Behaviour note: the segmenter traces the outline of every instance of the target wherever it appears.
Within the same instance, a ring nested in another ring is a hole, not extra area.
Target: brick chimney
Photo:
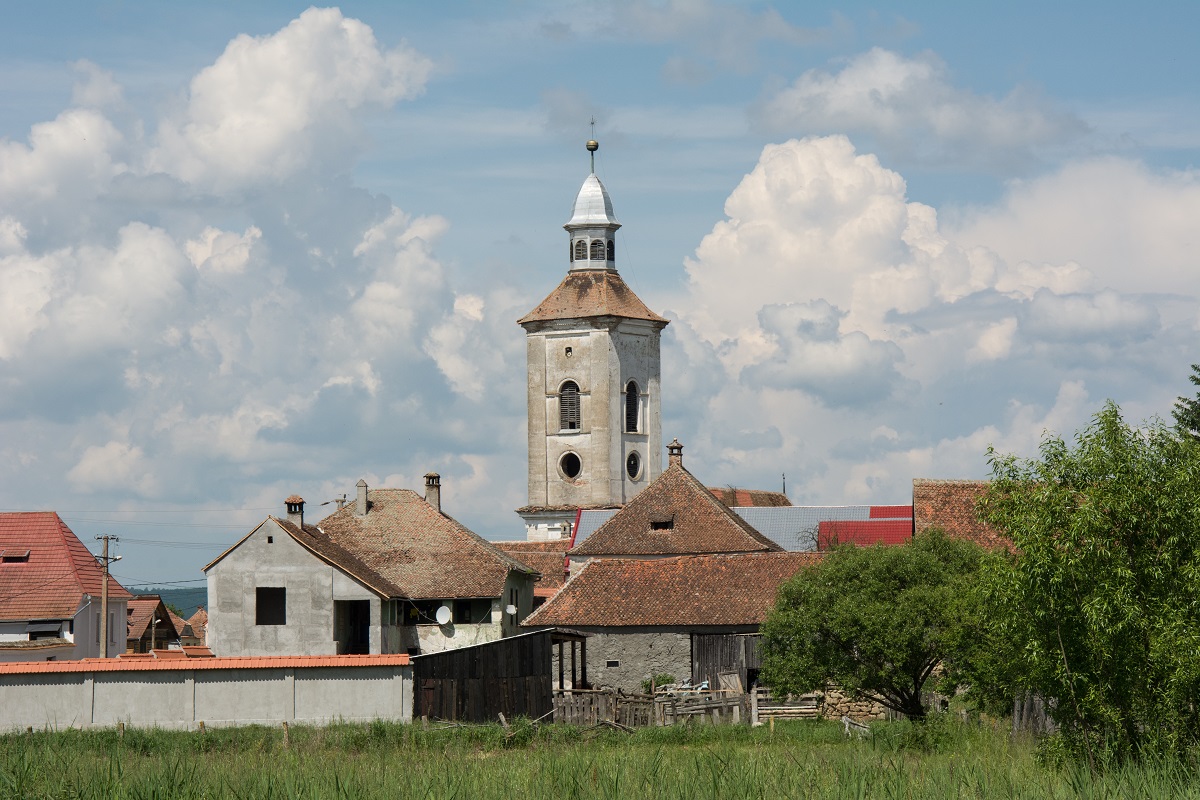
[[[286,514],[287,520],[303,531],[303,521],[305,500],[298,495],[294,494],[285,499]]]
[[[355,514],[358,516],[366,516],[368,507],[368,486],[363,478],[356,484],[357,492],[355,507]]]
[[[678,465],[682,467],[682,455],[683,445],[679,443],[677,438],[673,438],[672,442],[668,444],[669,465]]]
[[[433,472],[425,474],[426,501],[438,511],[441,512],[440,493],[440,474]]]

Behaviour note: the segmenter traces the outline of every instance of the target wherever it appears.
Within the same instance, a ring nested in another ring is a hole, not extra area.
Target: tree
[[[1178,428],[1183,433],[1187,434],[1200,441],[1200,391],[1195,398],[1178,397],[1172,413]],[[1200,364],[1192,364],[1191,369],[1193,374],[1189,378],[1190,382],[1200,387]]]
[[[835,547],[818,563],[803,570],[782,586],[775,606],[762,626],[763,680],[777,692],[798,693],[821,689],[831,681],[853,696],[873,700],[918,720],[927,714],[921,691],[939,663],[950,662],[974,623],[970,585],[983,557],[983,550],[973,543],[949,539],[939,531],[926,531],[902,546],[864,548],[847,545]]]
[[[1049,700],[1049,709],[1070,751],[1094,764],[1102,757],[1135,758],[1147,753],[1181,752],[1198,741],[1200,715],[1200,443],[1159,421],[1137,428],[1125,424],[1117,406],[1109,402],[1070,445],[1058,436],[1046,436],[1036,460],[989,452],[994,479],[979,508],[983,518],[1013,539],[1018,555],[1008,563],[987,568],[981,583],[991,642],[1002,642],[1008,663],[992,671],[977,687],[994,698],[1030,690]]]

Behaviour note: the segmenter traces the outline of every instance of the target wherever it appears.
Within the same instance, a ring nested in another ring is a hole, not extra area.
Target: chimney
[[[364,479],[360,479],[360,481],[356,484],[357,492],[355,507],[355,514],[358,516],[364,516],[367,514],[368,502],[368,486]]]
[[[682,455],[683,445],[679,443],[677,438],[673,438],[672,442],[668,444],[669,465],[678,465],[682,468]]]
[[[440,474],[433,472],[425,474],[425,483],[426,491],[425,500],[438,511],[441,512],[440,493]]]
[[[303,511],[305,502],[302,497],[294,494],[285,499],[286,512],[287,520],[303,531]]]

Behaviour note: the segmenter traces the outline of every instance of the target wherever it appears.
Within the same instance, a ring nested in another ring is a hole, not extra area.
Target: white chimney
[[[358,516],[366,516],[368,507],[368,486],[364,479],[360,479],[360,481],[356,484],[357,492],[355,507],[355,514]]]
[[[426,491],[425,500],[438,511],[441,512],[440,493],[440,474],[433,472],[425,474],[425,483]]]
[[[303,530],[303,513],[305,501],[299,495],[291,495],[285,501],[286,512],[287,520],[298,528]]]

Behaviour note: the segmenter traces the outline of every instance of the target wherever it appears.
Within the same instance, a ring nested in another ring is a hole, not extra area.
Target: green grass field
[[[146,730],[41,732],[0,736],[0,798],[499,798],[503,800],[589,798],[977,798],[1200,798],[1200,782],[1194,769],[1175,763],[1128,767],[1094,776],[1084,769],[1043,767],[1032,740],[1011,740],[1003,730],[951,722],[925,729],[906,723],[877,724],[870,740],[846,740],[835,723],[797,722],[753,730],[745,726],[643,729],[631,735],[613,730],[531,725],[518,719],[509,738],[498,725],[435,729],[386,723],[291,729],[286,744],[282,729],[254,727],[193,733]]]

